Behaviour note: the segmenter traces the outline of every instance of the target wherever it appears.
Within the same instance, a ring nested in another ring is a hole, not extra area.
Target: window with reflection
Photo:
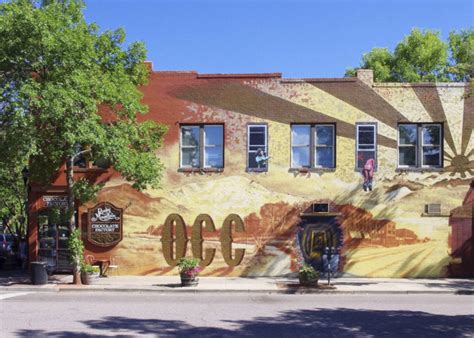
[[[224,164],[224,130],[223,125],[182,125],[180,128],[180,168],[223,168]]]
[[[299,124],[297,125],[292,125],[291,138],[291,168],[335,168],[335,125],[331,124]]]
[[[267,125],[248,125],[247,148],[247,169],[250,171],[266,171],[268,166],[268,160],[269,158],[268,154],[267,135]]]
[[[357,123],[356,126],[356,167],[361,170],[369,160],[373,160],[376,168],[377,164],[377,141],[376,137],[377,135],[376,125],[373,123]]]
[[[411,168],[442,167],[442,124],[400,124],[398,127],[398,166],[401,168]]]

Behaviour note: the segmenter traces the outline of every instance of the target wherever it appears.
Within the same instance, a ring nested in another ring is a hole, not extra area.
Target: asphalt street
[[[4,292],[0,294],[1,323],[0,337],[61,337],[116,336],[122,337],[149,336],[155,337],[194,336],[219,337],[224,336],[297,337],[474,337],[474,296],[464,295],[390,295],[310,294],[304,295],[213,293],[186,294],[102,292]]]

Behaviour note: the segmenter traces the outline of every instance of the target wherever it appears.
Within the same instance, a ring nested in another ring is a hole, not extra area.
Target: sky
[[[97,23],[103,29],[125,28],[128,42],[139,40],[144,41],[148,50],[148,60],[152,61],[154,70],[194,70],[200,73],[238,73],[281,72],[286,78],[305,77],[343,77],[346,68],[360,65],[361,55],[375,47],[387,47],[393,50],[397,43],[415,27],[440,31],[443,38],[447,38],[450,31],[468,28],[474,26],[474,0],[313,0],[162,0],[86,0],[87,7],[85,11],[86,21]]]

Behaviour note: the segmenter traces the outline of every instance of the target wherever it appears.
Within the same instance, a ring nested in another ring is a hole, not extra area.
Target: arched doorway
[[[304,261],[312,266],[319,271],[323,271],[323,262],[322,260],[325,247],[333,247],[339,250],[342,246],[342,231],[338,222],[335,216],[323,215],[310,215],[308,216],[302,216],[302,220],[298,226],[303,230],[298,233],[300,247]]]

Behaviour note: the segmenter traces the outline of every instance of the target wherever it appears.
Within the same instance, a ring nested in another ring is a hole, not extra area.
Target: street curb
[[[474,295],[474,290],[354,290],[302,289],[291,288],[281,289],[193,289],[192,287],[167,289],[139,288],[99,288],[77,287],[58,287],[38,288],[32,287],[18,288],[0,287],[0,292],[27,292],[50,293],[71,293],[75,292],[84,293],[94,293],[103,292],[112,293],[116,292],[121,293],[152,293],[165,294],[169,293],[176,294],[216,293],[255,294],[283,294],[287,295],[298,294],[343,294],[366,295],[374,294],[378,295],[389,294],[397,295],[407,294],[405,295],[422,294],[430,295],[439,294],[464,295]]]

